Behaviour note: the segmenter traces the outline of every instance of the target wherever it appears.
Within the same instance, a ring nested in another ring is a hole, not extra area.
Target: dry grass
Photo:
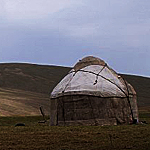
[[[48,95],[40,93],[29,92],[21,90],[17,90],[0,88],[0,116],[15,116],[36,115],[40,115],[39,107],[42,106],[44,107],[45,113],[46,114],[50,113],[49,112],[49,99]]]
[[[19,127],[5,126],[1,127],[0,134],[0,149],[14,149],[18,150],[23,149],[31,149],[29,150],[36,149],[41,149],[46,150],[44,149],[69,150],[80,150],[78,149],[89,150],[105,150],[114,149],[118,150],[125,149],[148,150],[150,146],[150,126],[148,125],[144,125],[122,126],[108,126],[102,127],[96,126],[92,126],[64,127],[58,127],[40,126],[35,126]]]
[[[56,126],[48,126],[48,122],[45,124],[38,124],[38,121],[42,120],[42,116],[10,117],[0,117],[0,149],[12,149],[16,150],[25,149],[34,150],[38,149],[43,150],[47,149],[58,150],[109,150],[113,149],[118,150],[124,150],[128,149],[137,150],[149,150],[150,144],[150,112],[140,112],[140,120],[146,120],[148,124],[133,125],[111,126],[65,126],[60,127]],[[24,123],[26,126],[15,127],[15,123]]]
[[[19,116],[32,115],[30,116],[36,115],[40,115],[39,107],[41,106],[44,108],[45,114],[49,114],[49,99],[50,93],[55,86],[61,79],[70,69],[70,68],[65,67],[49,66],[28,64],[10,63],[7,64],[3,63],[5,64],[0,64],[0,116]]]

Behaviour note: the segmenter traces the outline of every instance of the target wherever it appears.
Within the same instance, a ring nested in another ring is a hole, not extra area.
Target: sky
[[[0,63],[22,62],[40,64],[67,66],[72,67],[79,59],[90,55],[98,57],[106,61],[108,65],[118,72],[122,73],[140,75],[150,77],[150,0],[73,0],[0,0]]]

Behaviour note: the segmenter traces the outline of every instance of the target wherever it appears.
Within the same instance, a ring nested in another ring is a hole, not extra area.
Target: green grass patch
[[[129,125],[127,126],[106,126],[102,127],[98,126],[78,126],[62,127],[52,126],[54,127],[46,126],[35,126],[21,127],[5,126],[1,127],[0,134],[0,149],[36,149],[43,149],[70,150],[80,150],[78,149],[85,150],[92,150],[107,149],[105,150],[115,149],[119,150],[124,149],[131,149],[142,150],[149,149],[150,145],[150,126],[148,125]]]
[[[35,126],[40,124],[37,122],[42,121],[43,121],[43,117],[41,116],[27,116],[21,117],[23,116],[18,117],[14,116],[16,117],[0,117],[0,126],[14,126],[18,123],[22,123],[26,125],[24,126]],[[46,116],[46,121],[48,118],[48,116]]]
[[[136,150],[148,150],[150,146],[150,124],[137,125],[133,125],[111,126],[62,126],[61,127],[57,126],[50,126],[47,124],[39,124],[38,122],[43,119],[42,116],[26,116],[24,117],[0,117],[0,149],[13,149],[17,150],[24,149],[28,149],[33,150],[38,149],[43,150],[47,149],[66,150],[108,150],[114,149],[119,150],[131,149]],[[19,126],[15,127],[15,123],[24,123],[26,126]],[[141,117],[147,117],[146,120],[150,117],[144,114],[140,114]]]

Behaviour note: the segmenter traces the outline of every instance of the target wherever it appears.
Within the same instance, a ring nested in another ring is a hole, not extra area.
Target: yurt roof
[[[90,56],[88,56],[86,57],[81,60],[79,60],[79,63],[78,61],[74,67],[74,70],[77,71],[87,66],[92,65],[98,65],[105,66],[106,64],[104,61],[96,57]]]
[[[83,95],[91,95],[103,97],[125,97],[130,94],[133,94],[133,88],[131,91],[132,86],[128,84],[125,80],[112,69],[102,60],[98,58],[92,56],[88,56],[77,62],[73,68],[61,81],[54,89],[51,94],[51,98],[56,98],[60,96],[73,94],[72,95],[80,94]]]

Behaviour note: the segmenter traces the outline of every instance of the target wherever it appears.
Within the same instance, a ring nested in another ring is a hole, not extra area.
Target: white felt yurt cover
[[[98,58],[92,56],[88,56],[79,61],[69,73],[62,80],[54,89],[51,94],[51,98],[55,98],[60,96],[73,94],[92,95],[104,97],[126,97],[128,94],[127,86],[125,81],[114,71],[102,60]]]

